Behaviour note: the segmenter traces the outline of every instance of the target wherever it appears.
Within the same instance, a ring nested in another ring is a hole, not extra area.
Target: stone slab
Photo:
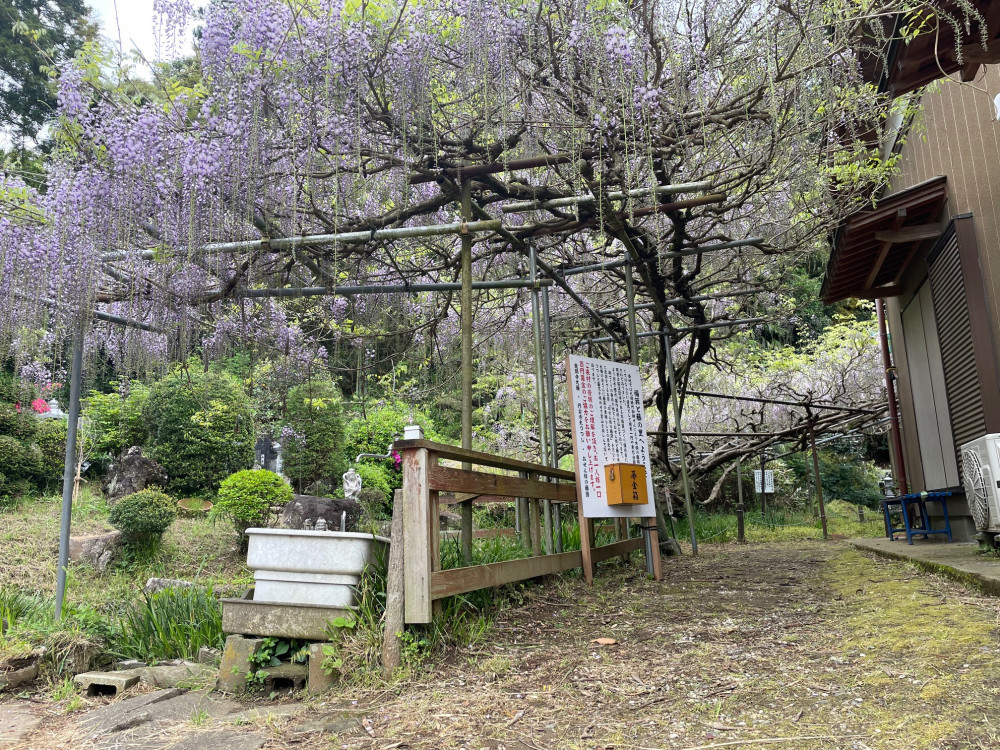
[[[306,712],[309,707],[303,703],[295,702],[250,708],[242,711],[231,718],[232,722],[238,725],[259,722],[269,722],[276,719],[296,717]]]
[[[178,687],[157,691],[103,706],[87,714],[80,722],[81,726],[91,738],[135,727],[152,721],[151,707],[182,695],[186,692]]]
[[[216,668],[204,665],[158,665],[150,667],[144,667],[133,670],[140,678],[143,685],[162,688],[173,687],[196,687],[198,683],[209,683],[216,678]]]
[[[980,589],[991,595],[1000,596],[1000,558],[978,554],[979,545],[975,543],[915,540],[911,546],[904,539],[893,541],[883,538],[873,539],[854,539],[849,542],[857,548],[870,551],[891,558],[913,563],[932,572],[939,573]]]
[[[267,737],[262,734],[238,732],[221,730],[219,731],[196,731],[187,733],[178,743],[169,745],[169,750],[257,750],[265,744]]]
[[[91,696],[99,694],[107,694],[108,690],[113,690],[115,695],[119,694],[139,683],[141,677],[134,671],[117,671],[115,672],[87,672],[76,675],[73,681],[77,684]]]
[[[42,716],[40,712],[36,714],[29,703],[13,702],[0,702],[0,748],[9,747],[20,742],[25,738],[41,723]]]
[[[190,721],[195,717],[220,720],[225,719],[242,710],[243,706],[237,702],[229,700],[205,691],[190,691],[183,694],[147,707],[151,721],[173,723]]]
[[[228,633],[281,637],[315,641],[328,640],[329,623],[337,617],[351,617],[352,608],[315,605],[302,605],[256,601],[250,598],[252,591],[244,599],[227,598],[221,600],[222,608],[223,630]]]

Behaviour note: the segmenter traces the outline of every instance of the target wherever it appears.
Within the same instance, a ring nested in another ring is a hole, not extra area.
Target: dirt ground
[[[408,682],[367,690],[345,687],[315,703],[306,714],[284,721],[265,721],[269,748],[333,749],[454,748],[502,750],[771,748],[994,748],[1000,745],[1000,676],[997,666],[1000,601],[897,562],[867,556],[842,543],[811,542],[752,546],[704,546],[700,557],[664,560],[665,582],[647,580],[636,557],[628,568],[606,563],[592,588],[575,578],[558,578],[526,589],[523,604],[504,613],[482,643],[472,649],[452,653]],[[76,718],[64,716],[43,723],[24,747],[59,747]]]

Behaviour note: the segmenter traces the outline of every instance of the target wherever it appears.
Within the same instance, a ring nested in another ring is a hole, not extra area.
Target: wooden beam
[[[434,572],[431,577],[431,598],[437,600],[450,596],[484,588],[499,586],[580,567],[582,563],[581,552],[577,551],[553,554]],[[640,537],[595,548],[591,551],[594,564],[643,548],[643,541]]]
[[[406,623],[430,623],[432,619],[430,588],[432,569],[431,526],[438,527],[437,518],[430,522],[430,492],[427,480],[429,453],[425,448],[413,448],[402,451],[403,487],[404,592],[404,615]]]
[[[581,565],[581,553],[576,551],[550,555],[546,555],[453,569],[436,572],[431,576],[431,597],[436,600],[450,596],[480,589],[497,586],[572,569]]]
[[[592,562],[596,564],[600,562],[605,561],[617,556],[627,554],[636,550],[642,549],[644,545],[644,540],[640,537],[629,539],[598,547],[594,547],[591,551]]]
[[[939,222],[919,225],[905,226],[896,230],[874,232],[875,239],[879,241],[896,244],[939,238],[943,228]]]
[[[882,268],[892,246],[892,242],[883,240],[879,253],[865,282],[863,288],[867,290],[874,284],[878,275]],[[907,215],[907,210],[903,207],[899,207],[896,211],[892,229],[897,230],[901,227]],[[875,233],[877,238],[878,232]]]
[[[438,466],[428,470],[428,482],[431,490],[443,490],[458,493],[467,493],[538,499],[543,498],[565,502],[572,502],[576,500],[576,487],[571,484],[556,484],[529,479],[442,467]]]
[[[849,295],[857,299],[873,299],[894,297],[902,294],[903,290],[902,286],[898,285],[883,285],[883,286],[867,289],[855,294]]]
[[[411,448],[425,448],[437,454],[439,459],[460,461],[477,465],[514,471],[534,472],[540,475],[575,481],[575,473],[573,472],[515,459],[511,459],[473,450],[468,450],[458,447],[420,439],[422,440],[404,440],[396,441],[393,445],[393,449],[400,453],[404,450]]]

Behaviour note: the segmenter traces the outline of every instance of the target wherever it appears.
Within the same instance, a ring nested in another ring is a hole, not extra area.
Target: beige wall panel
[[[903,444],[903,456],[910,492],[923,491],[927,486],[923,478],[921,464],[911,383],[906,346],[902,331],[902,324],[900,314],[900,302],[908,297],[892,298],[886,300],[887,325],[889,332],[893,363],[897,370],[896,392],[899,403],[899,415],[901,439]]]
[[[892,181],[891,191],[895,192],[941,174],[947,175],[949,201],[945,218],[964,213],[973,213],[994,338],[1000,329],[1000,129],[993,100],[1000,92],[1000,66],[987,66],[972,84],[962,84],[953,79],[939,81],[921,99],[921,112],[902,149],[900,174]]]

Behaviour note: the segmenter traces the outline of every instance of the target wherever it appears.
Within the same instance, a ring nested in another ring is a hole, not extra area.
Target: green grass
[[[242,593],[253,581],[232,530],[226,525],[214,526],[203,518],[178,518],[150,556],[123,549],[104,573],[87,566],[71,563],[67,571],[67,590],[62,622],[53,620],[61,500],[57,496],[23,500],[15,509],[0,512],[0,615],[10,626],[0,638],[0,665],[44,649],[44,665],[51,676],[105,664],[116,655],[151,660],[196,656],[199,645],[221,646],[221,615],[216,597]],[[107,522],[108,506],[98,491],[84,487],[73,510],[71,533],[75,536],[106,533],[113,529]],[[146,598],[141,590],[149,577],[177,578],[197,582],[196,589]]]
[[[119,630],[108,645],[117,656],[149,662],[178,658],[195,659],[201,647],[221,648],[224,644],[221,605],[211,589],[194,586],[189,588],[169,588],[154,594],[146,594],[141,601],[125,608],[116,618]]]
[[[747,511],[744,516],[746,541],[751,543],[787,541],[803,541],[822,537],[822,527],[820,519],[807,511],[780,509],[770,509],[764,516],[757,510]],[[864,524],[858,521],[857,506],[843,501],[834,500],[826,504],[828,534],[848,538],[857,538],[881,536],[884,528],[882,517],[878,511],[866,508]],[[695,529],[699,543],[729,543],[737,540],[737,517],[735,513],[711,513],[700,511],[695,513]],[[689,538],[688,522],[682,518],[676,522],[677,537],[683,542]]]

